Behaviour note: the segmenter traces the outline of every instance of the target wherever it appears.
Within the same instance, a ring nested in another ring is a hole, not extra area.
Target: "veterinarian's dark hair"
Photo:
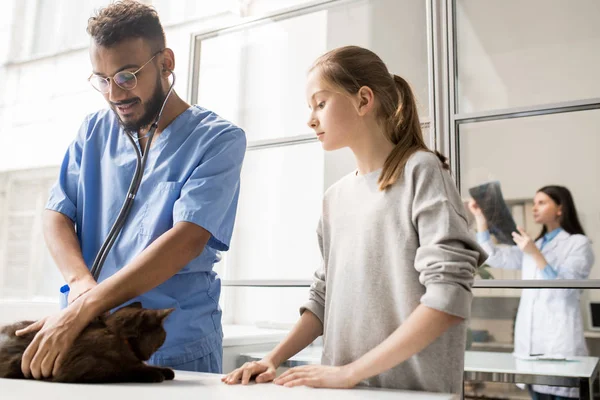
[[[148,41],[151,46],[152,53],[159,51],[165,48],[166,42],[164,31],[156,10],[152,7],[137,1],[129,0],[123,0],[111,4],[106,7],[99,10],[88,21],[87,31],[96,44],[105,47],[111,47],[127,39],[134,38],[142,38]]]

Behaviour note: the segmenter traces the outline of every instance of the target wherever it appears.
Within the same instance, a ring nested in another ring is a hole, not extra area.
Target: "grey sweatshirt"
[[[476,267],[484,262],[487,256],[468,229],[463,205],[449,172],[443,168],[436,155],[420,150],[409,158],[403,176],[386,191],[379,191],[377,181],[381,171],[363,175],[350,174],[329,188],[324,197],[322,217],[318,229],[318,237],[324,264],[316,271],[307,303],[300,309],[300,314],[309,309],[324,325],[322,365],[345,365],[359,358],[385,340],[406,320],[419,304],[463,318],[469,318],[472,296],[471,287]],[[467,324],[463,322],[452,327],[425,349],[397,366],[363,382],[367,386],[461,394]]]

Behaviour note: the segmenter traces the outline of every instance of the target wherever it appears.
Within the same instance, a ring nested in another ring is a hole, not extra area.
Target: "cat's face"
[[[106,318],[105,322],[109,328],[127,340],[130,346],[138,358],[143,361],[148,360],[153,353],[163,344],[166,338],[166,332],[163,327],[164,319],[175,309],[161,309],[155,310],[142,308],[141,303],[137,302],[121,308]]]

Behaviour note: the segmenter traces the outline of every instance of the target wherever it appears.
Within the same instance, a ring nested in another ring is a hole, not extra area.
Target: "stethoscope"
[[[135,138],[130,131],[125,130],[125,134],[131,143],[135,151],[136,157],[136,168],[123,204],[118,215],[101,247],[96,256],[90,271],[94,279],[98,281],[99,276],[106,258],[123,227],[130,212],[136,195],[142,180],[143,174],[151,144],[167,101],[173,90],[175,82],[175,75],[173,71],[169,71],[173,75],[173,80],[166,96],[158,113],[147,134],[141,137]],[[68,285],[65,285],[60,288],[61,296],[61,308],[65,308],[68,304],[67,298],[70,289]],[[148,138],[142,155],[136,141],[143,138]]]

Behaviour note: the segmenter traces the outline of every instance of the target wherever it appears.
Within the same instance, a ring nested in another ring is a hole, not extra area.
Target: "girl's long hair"
[[[400,76],[391,74],[380,57],[370,50],[356,46],[345,46],[330,51],[317,59],[311,69],[319,68],[322,78],[328,82],[343,89],[350,94],[357,94],[361,87],[367,86],[372,90],[379,103],[378,116],[383,125],[386,136],[395,145],[385,162],[378,182],[381,190],[388,188],[402,176],[407,161],[411,155],[420,150],[430,151],[424,141],[414,96],[409,84]],[[435,151],[445,169],[449,169],[445,156]]]

